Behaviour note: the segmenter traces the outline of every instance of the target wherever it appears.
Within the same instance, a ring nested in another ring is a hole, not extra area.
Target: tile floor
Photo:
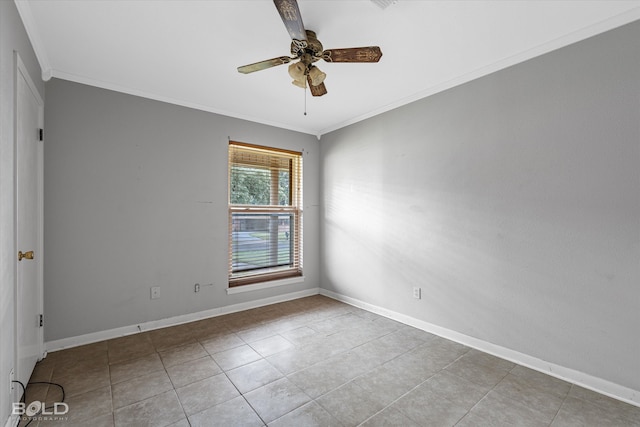
[[[66,420],[34,419],[29,426],[243,426],[403,426],[640,426],[640,409],[411,327],[322,296],[314,296],[168,328],[151,331],[51,353],[37,365],[31,380],[55,382],[63,386],[69,410]],[[45,401],[49,404],[61,400],[61,389],[55,385],[30,384],[25,402]]]

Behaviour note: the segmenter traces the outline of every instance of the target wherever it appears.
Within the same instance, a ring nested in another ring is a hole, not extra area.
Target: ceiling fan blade
[[[289,33],[292,40],[303,41],[307,41],[306,33],[298,5],[297,0],[273,0],[276,7],[286,28]]]
[[[308,74],[307,76],[307,80],[312,96],[321,96],[328,93],[325,86],[324,83],[319,84],[321,85],[313,86],[311,83],[311,78]]]
[[[340,62],[363,63],[378,62],[382,55],[380,47],[376,46],[371,46],[367,47],[346,48],[338,49],[332,49],[324,50],[322,54],[323,59],[328,62]]]
[[[241,66],[237,68],[238,72],[246,74],[270,68],[276,66],[288,63],[290,62],[292,58],[285,56],[274,58],[247,65]]]

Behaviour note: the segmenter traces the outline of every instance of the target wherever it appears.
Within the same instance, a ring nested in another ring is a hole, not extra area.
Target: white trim
[[[298,284],[304,282],[304,276],[299,276],[295,277],[287,278],[258,283],[249,285],[245,285],[227,288],[226,291],[228,295],[235,294],[266,289],[274,287],[282,286],[292,284]]]
[[[44,101],[18,51],[14,50],[14,82],[13,107],[15,112],[14,117],[14,133],[13,137],[14,151],[14,204],[13,209],[14,213],[13,256],[15,272],[14,289],[14,301],[16,308],[21,301],[18,289],[20,277],[16,252],[18,247],[19,233],[19,184],[20,162],[18,141],[20,137],[18,129],[19,120],[18,107],[22,100],[19,93],[20,81],[24,81],[28,90],[35,100],[37,108],[37,127],[42,129],[44,121]],[[36,172],[35,182],[37,187],[36,202],[36,216],[37,240],[33,249],[36,255],[36,289],[37,299],[36,314],[42,314],[44,294],[43,287],[43,214],[43,187],[44,183],[43,174],[43,144],[37,140],[36,149]],[[16,379],[26,381],[21,377],[23,360],[19,350],[18,342],[20,334],[21,323],[19,318],[20,314],[17,307],[14,314],[14,324],[13,337],[14,351],[12,364]],[[37,341],[35,351],[36,362],[43,359],[44,353],[44,337],[43,328],[39,327],[37,331]],[[7,423],[19,424],[19,417],[11,415]],[[15,390],[10,393],[11,402],[15,402]]]
[[[328,290],[320,288],[320,294],[348,304],[386,317],[453,341],[493,355],[591,390],[635,406],[640,407],[640,392],[582,372],[533,357],[529,355],[494,344],[445,328],[390,310],[374,305]]]
[[[45,48],[34,20],[29,2],[24,0],[14,0],[16,7],[21,18],[39,64],[43,74],[41,76],[44,81],[48,81],[52,76],[52,69]]]
[[[367,119],[465,83],[558,49],[640,19],[640,8],[633,8],[618,15],[576,31],[526,51],[498,61],[474,71],[455,78],[374,110],[328,127],[323,129],[314,129],[298,127],[274,121],[266,120],[236,112],[223,110],[200,104],[143,91],[53,69],[50,64],[43,45],[36,29],[28,2],[24,0],[14,0],[33,46],[42,69],[42,78],[46,81],[53,77],[128,94],[177,105],[281,128],[316,136],[319,140],[321,136],[328,133]]]
[[[268,120],[237,112],[230,111],[175,98],[136,89],[83,76],[52,69],[53,70],[49,70],[51,76],[60,79],[118,92],[131,95],[176,105],[225,116],[262,124],[279,128],[307,134],[316,135],[311,130],[294,126],[280,122]]]
[[[51,341],[45,343],[47,352],[55,351],[119,337],[177,325],[251,309],[319,294],[320,290],[318,287],[261,299],[211,309],[199,312],[176,316],[169,318],[153,321],[93,333]]]
[[[463,84],[539,56],[613,29],[640,19],[640,7],[637,7],[605,20],[594,24],[528,50],[495,62],[486,66],[424,90],[415,94],[391,103],[385,106],[326,128],[318,130],[315,133],[319,140],[320,136],[367,119],[446,90]]]
[[[25,0],[14,0],[41,67],[43,80],[47,81],[53,77],[133,95],[218,114],[312,135],[316,136],[319,140],[322,135],[378,115],[489,74],[607,31],[640,19],[640,8],[634,8],[612,17],[513,56],[501,60],[487,66],[422,91],[410,96],[364,114],[323,129],[313,129],[297,127],[278,122],[266,120],[235,112],[218,109],[203,105],[121,86],[115,84],[56,70],[52,68],[33,18],[29,2]]]
[[[37,187],[37,228],[38,238],[37,245],[35,249],[37,256],[37,265],[38,311],[39,314],[43,314],[44,310],[43,269],[44,261],[44,217],[44,178],[43,176],[44,164],[43,141],[38,141],[37,152],[37,175],[36,179]],[[38,105],[38,127],[43,129],[44,123],[44,101],[29,73],[18,52],[14,50],[16,71],[16,80],[20,74],[35,98]],[[38,361],[44,356],[44,335],[42,326],[38,331]],[[17,224],[18,218],[15,214],[16,248],[17,246]],[[16,188],[16,198],[17,196],[17,187],[18,183],[16,178],[15,182]],[[14,149],[17,157],[17,145]],[[16,163],[16,172],[18,166]],[[17,203],[15,208],[17,211]]]
[[[43,99],[31,77],[26,66],[24,64],[18,52],[14,51],[16,58],[16,62],[18,71],[23,75],[27,84],[29,88],[33,93],[40,107],[45,105]],[[39,117],[39,121],[43,118]],[[42,125],[42,123],[39,124]]]

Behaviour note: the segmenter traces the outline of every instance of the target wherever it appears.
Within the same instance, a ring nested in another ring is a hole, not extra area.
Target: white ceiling
[[[379,45],[384,55],[378,64],[316,63],[327,74],[326,85],[329,94],[316,98],[306,95],[306,117],[304,91],[292,85],[285,65],[246,75],[236,72],[238,66],[289,54],[290,38],[271,0],[192,1],[146,0],[15,0],[43,70],[43,79],[55,77],[119,91],[320,136],[325,133],[626,23],[640,19],[640,0],[628,1],[541,1],[434,1],[400,0],[383,10],[369,0],[338,1],[298,0],[305,27],[315,31],[325,48],[335,48]]]

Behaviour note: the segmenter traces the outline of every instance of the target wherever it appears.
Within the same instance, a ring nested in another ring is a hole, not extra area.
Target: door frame
[[[14,193],[14,254],[16,273],[14,287],[15,310],[14,315],[14,354],[16,377],[19,371],[18,344],[19,319],[18,296],[19,271],[17,258],[18,244],[18,160],[18,79],[23,78],[35,98],[38,105],[38,127],[42,130],[44,123],[44,102],[18,52],[14,51],[14,62],[15,66],[14,83]],[[44,258],[43,219],[44,212],[43,208],[44,202],[43,194],[44,178],[43,174],[44,170],[43,142],[38,140],[37,149],[36,181],[37,187],[37,213],[36,217],[37,239],[35,251],[37,264],[36,280],[38,298],[37,307],[37,312],[43,315],[43,301],[44,297],[43,286],[43,262]],[[44,327],[40,327],[38,331],[38,361],[45,357],[44,335]]]

